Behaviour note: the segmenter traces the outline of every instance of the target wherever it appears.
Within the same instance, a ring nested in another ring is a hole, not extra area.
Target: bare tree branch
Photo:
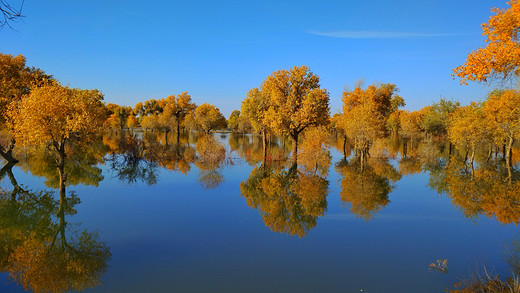
[[[6,1],[4,0],[0,0],[0,14],[1,12],[0,21],[0,30],[7,26],[12,29],[11,23],[16,22],[18,19],[23,17],[22,13],[24,2],[26,0],[22,0],[20,4],[19,8],[13,6]]]

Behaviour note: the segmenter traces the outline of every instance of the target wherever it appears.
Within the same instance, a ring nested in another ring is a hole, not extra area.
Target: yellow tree
[[[465,84],[469,81],[485,82],[490,79],[496,78],[505,80],[510,77],[517,77],[520,72],[520,45],[518,35],[520,27],[520,2],[517,0],[512,0],[507,3],[511,6],[506,9],[501,9],[495,8],[491,11],[495,14],[492,15],[487,23],[482,24],[483,35],[486,37],[486,46],[470,53],[467,58],[465,64],[454,69],[453,75],[460,78],[461,83]]]
[[[133,114],[128,117],[126,125],[132,132],[133,130],[133,129],[137,127],[139,123],[135,116]]]
[[[15,108],[23,96],[30,93],[31,88],[52,80],[52,76],[45,74],[42,70],[32,67],[26,67],[26,59],[21,55],[15,56],[0,53],[0,130],[4,130],[12,131],[12,123],[6,124],[8,118],[6,115],[9,108]],[[0,143],[0,156],[10,162],[18,161],[12,157],[12,151],[15,145],[15,139],[10,137],[7,143]]]
[[[248,91],[247,98],[242,101],[241,109],[241,113],[249,122],[255,131],[261,134],[262,136],[263,149],[264,153],[264,159],[267,155],[267,132],[269,132],[269,126],[263,121],[269,108],[269,102],[268,98],[265,93],[257,88],[254,88]]]
[[[274,72],[266,78],[262,85],[262,89],[269,101],[269,107],[264,117],[263,122],[271,128],[276,133],[282,135],[288,135],[292,138],[293,144],[293,162],[297,164],[298,142],[299,134],[311,126],[327,125],[329,122],[330,111],[329,106],[329,95],[326,90],[320,88],[319,77],[310,71],[309,67],[305,66],[295,67],[289,70],[281,70]]]
[[[449,117],[448,136],[450,140],[456,147],[458,149],[466,152],[466,159],[468,154],[470,155],[469,159],[469,163],[472,167],[474,159],[475,153],[478,146],[483,146],[490,143],[488,127],[489,122],[485,117],[484,113],[481,106],[474,102],[473,101],[470,105],[457,108]]]
[[[360,84],[350,91],[346,90],[343,94],[343,112],[338,119],[337,123],[337,127],[345,133],[353,143],[356,150],[356,155],[360,158],[362,165],[369,153],[369,149],[371,145],[376,139],[385,135],[388,117],[401,106],[404,105],[404,101],[401,97],[397,95],[397,87],[392,84],[370,85],[364,90]]]
[[[25,146],[33,147],[48,146],[54,151],[56,164],[60,175],[60,189],[65,189],[66,177],[64,173],[66,154],[66,146],[73,142],[78,143],[90,141],[100,130],[105,119],[104,106],[102,102],[103,96],[98,90],[82,90],[70,88],[56,83],[52,83],[32,90],[30,94],[20,102],[17,109],[12,110],[9,114],[15,125],[15,138]]]
[[[176,130],[177,138],[179,138],[180,134],[180,128],[184,121],[187,115],[193,113],[197,106],[191,101],[191,96],[186,92],[182,92],[181,94],[168,96],[165,101],[164,112],[168,111],[174,118],[176,126]]]
[[[227,124],[227,121],[218,108],[212,105],[205,103],[195,108],[195,119],[197,126],[201,129],[207,134],[212,130],[225,128]]]
[[[419,111],[407,112],[409,111],[400,111],[399,120],[400,118],[400,128],[399,133],[403,139],[403,156],[406,156],[407,144],[408,140],[410,140],[410,144],[413,151],[413,149],[415,140],[421,135],[422,131],[422,127],[424,115]]]
[[[520,136],[520,92],[513,90],[508,90],[506,91],[495,91],[491,93],[485,103],[484,108],[487,123],[490,123],[490,127],[492,127],[496,142],[497,141],[506,141],[506,160],[510,166],[511,162],[513,142]]]

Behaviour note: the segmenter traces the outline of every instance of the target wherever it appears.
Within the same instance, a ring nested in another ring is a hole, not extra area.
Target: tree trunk
[[[508,166],[511,166],[512,164],[512,148],[514,141],[514,137],[511,135],[509,138],[506,149],[506,162]]]
[[[8,146],[7,149],[0,145],[0,156],[1,156],[8,162],[9,162],[15,163],[20,162],[12,156],[12,151],[15,145],[15,141],[16,142],[14,138],[13,137],[10,141]]]
[[[263,152],[263,158],[264,162],[267,157],[267,150],[266,131],[264,130],[262,130],[262,136]]]
[[[475,148],[473,145],[471,152],[471,154],[469,159],[469,163],[472,167],[473,169],[473,165],[475,153]]]
[[[345,160],[347,158],[346,153],[346,147],[347,137],[348,136],[344,135],[343,150],[343,155]]]
[[[292,133],[291,136],[293,145],[292,146],[292,160],[293,164],[297,165],[298,151],[298,137],[299,133],[295,132],[296,133]]]
[[[403,139],[403,158],[406,158],[407,156],[407,139]]]

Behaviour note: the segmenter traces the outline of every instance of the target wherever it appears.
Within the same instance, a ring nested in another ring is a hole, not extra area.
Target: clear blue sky
[[[443,97],[458,100],[464,104],[484,98],[491,87],[477,84],[463,86],[451,77],[452,69],[463,63],[468,53],[485,43],[479,26],[489,19],[491,7],[506,7],[506,0],[444,0],[428,1],[406,0],[384,1],[369,0],[361,1],[226,1],[209,1],[193,0],[177,1],[25,0],[23,21],[14,24],[15,31],[4,29],[0,31],[0,53],[26,56],[29,65],[38,67],[53,75],[63,83],[77,88],[96,88],[102,90],[107,102],[133,106],[138,102],[188,91],[197,104],[207,102],[218,106],[227,118],[233,109],[238,109],[248,90],[259,85],[272,71],[304,64],[321,77],[321,85],[330,92],[332,114],[341,110],[341,96],[344,88],[351,88],[359,79],[364,79],[366,85],[376,82],[396,84],[407,103],[406,109],[416,110]]]

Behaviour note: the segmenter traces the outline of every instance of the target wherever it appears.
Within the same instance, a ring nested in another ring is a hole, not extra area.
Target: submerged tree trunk
[[[345,160],[347,158],[346,153],[346,147],[347,137],[348,136],[344,135],[343,148],[343,155]]]
[[[16,140],[13,138],[9,141],[9,145],[5,149],[4,146],[0,145],[0,156],[1,156],[8,162],[10,162],[15,163],[20,162],[12,156],[12,151],[14,148]]]
[[[263,153],[263,160],[265,161],[267,157],[267,144],[266,131],[264,130],[262,130],[262,137]]]
[[[292,146],[292,159],[293,165],[297,165],[298,151],[298,137],[299,133],[297,132],[295,132],[291,134],[291,136],[293,145]]]
[[[473,146],[471,150],[471,154],[469,159],[469,163],[472,168],[473,168],[473,165],[475,153],[475,146]]]
[[[405,139],[407,138],[403,139],[403,158],[406,158],[407,156],[407,139]]]
[[[514,137],[511,135],[509,138],[506,149],[506,162],[508,166],[511,166],[512,164],[512,149],[514,141]]]

